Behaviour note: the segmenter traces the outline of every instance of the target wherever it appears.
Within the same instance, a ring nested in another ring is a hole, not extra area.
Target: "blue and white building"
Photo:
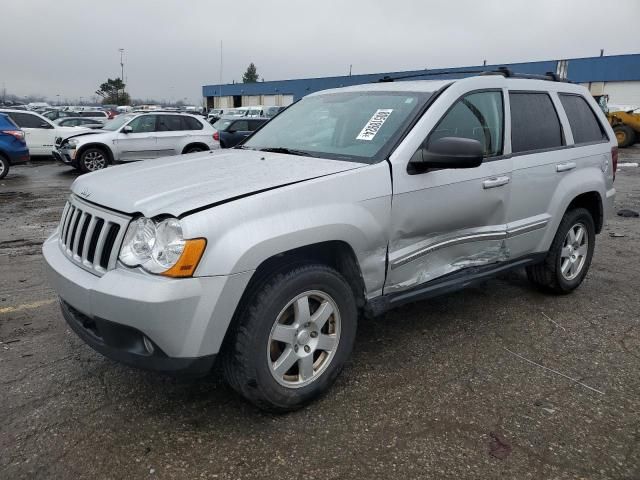
[[[506,67],[514,72],[532,74],[544,74],[548,72],[555,72],[561,77],[587,86],[594,95],[609,94],[609,104],[640,106],[640,54],[618,55],[504,64],[460,67],[357,75],[300,79],[217,85],[206,85],[202,87],[203,100],[207,108],[218,108],[263,105],[286,106],[308,94],[325,89],[375,82],[386,76],[393,78],[413,75],[409,80],[460,78],[471,75],[460,72],[467,71],[495,70],[501,67]]]

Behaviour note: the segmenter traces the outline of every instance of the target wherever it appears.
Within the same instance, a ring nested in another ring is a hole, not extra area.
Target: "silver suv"
[[[525,268],[532,283],[554,294],[568,294],[582,283],[591,262],[596,238],[613,203],[617,150],[614,133],[585,87],[561,82],[487,75],[458,80],[385,82],[313,93],[287,109],[236,148],[110,169],[75,180],[58,228],[43,246],[51,283],[60,295],[62,311],[70,327],[96,351],[127,364],[164,371],[197,374],[209,372],[217,356],[232,387],[261,408],[280,412],[298,408],[329,388],[351,354],[358,319],[378,315],[401,304],[452,291],[510,269]]]

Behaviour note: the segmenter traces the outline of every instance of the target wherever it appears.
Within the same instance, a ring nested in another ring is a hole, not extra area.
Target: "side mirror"
[[[131,133],[133,132],[133,128],[129,125],[127,125],[122,128],[121,132],[126,134]]]
[[[482,165],[483,155],[483,148],[479,141],[472,139],[457,137],[443,137],[432,142],[417,151],[411,159],[409,164],[412,168],[423,170],[429,168],[453,169],[464,168],[474,168]]]

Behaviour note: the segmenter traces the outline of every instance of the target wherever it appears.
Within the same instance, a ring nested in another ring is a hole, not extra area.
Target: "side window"
[[[571,130],[573,134],[575,144],[597,142],[608,139],[604,130],[601,124],[597,119],[593,111],[583,97],[578,95],[563,94],[559,94],[560,99],[568,118]]]
[[[468,94],[456,102],[440,121],[428,137],[428,143],[444,137],[459,137],[477,140],[481,143],[485,157],[501,155],[503,148],[504,114],[502,92],[498,91],[485,91]]]
[[[184,130],[181,119],[181,117],[174,115],[158,115],[158,131],[179,131]]]
[[[202,124],[196,119],[192,117],[186,116],[182,116],[181,119],[184,125],[183,129],[186,130],[202,130],[203,128]]]
[[[543,92],[512,92],[509,94],[510,102],[512,129],[511,135],[512,145],[512,152],[516,153],[561,147],[563,142],[562,128],[556,111],[550,96]]]
[[[261,127],[265,122],[260,120],[250,120],[249,123],[249,131],[254,131]]]
[[[239,131],[248,131],[249,129],[247,120],[239,120],[241,121],[236,121],[230,128],[230,130]]]
[[[45,121],[34,115],[27,113],[16,113],[12,112],[8,115],[22,128],[43,128],[42,125]]]
[[[132,128],[132,133],[145,133],[152,132],[156,131],[156,115],[143,115],[132,120],[129,124]]]

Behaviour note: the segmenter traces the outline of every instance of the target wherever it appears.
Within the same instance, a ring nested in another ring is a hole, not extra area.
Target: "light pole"
[[[57,101],[57,105],[60,106],[60,94],[56,94]]]
[[[123,60],[124,48],[119,48],[120,55],[121,75],[121,80],[123,87],[123,102],[124,100],[124,95],[125,91],[124,82],[124,65]],[[119,92],[117,95],[118,99],[117,100],[119,100]],[[116,102],[119,103],[118,101]]]

